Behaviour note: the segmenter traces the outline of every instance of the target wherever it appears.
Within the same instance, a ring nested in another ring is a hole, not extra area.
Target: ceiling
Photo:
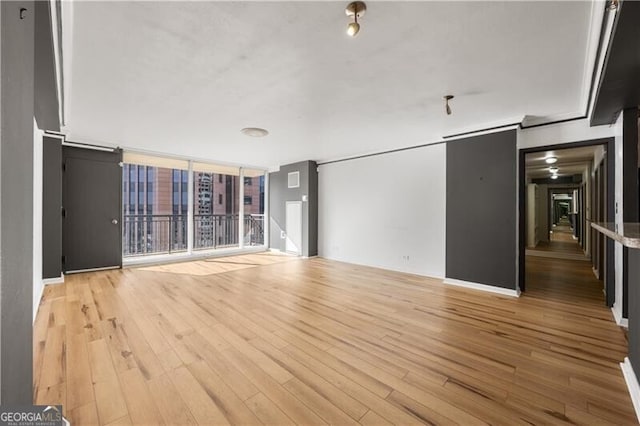
[[[588,146],[575,148],[551,150],[527,154],[525,158],[526,174],[527,178],[535,179],[540,178],[549,178],[551,174],[548,167],[558,167],[558,177],[569,176],[577,174],[581,174],[588,169],[588,165],[593,163],[595,157],[597,152],[604,150],[604,145],[598,145],[594,146]],[[546,164],[545,158],[554,156],[559,160],[554,164]]]
[[[583,1],[443,2],[370,2],[358,37],[351,39],[344,33],[348,20],[344,12],[347,2],[75,2],[63,2],[63,31],[66,131],[70,140],[122,146],[128,148],[272,168],[282,164],[308,159],[320,161],[437,141],[447,134],[520,121],[525,115],[545,118],[585,113],[585,83],[590,77],[589,36],[593,30],[592,3]],[[265,127],[271,134],[264,139],[251,138],[240,133],[244,127]],[[445,116],[442,95],[454,94],[451,116]]]

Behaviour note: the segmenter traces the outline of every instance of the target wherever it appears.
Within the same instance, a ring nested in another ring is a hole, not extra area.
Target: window
[[[188,173],[189,161],[125,152],[123,158],[123,256],[134,256],[155,253],[170,253],[187,250],[189,240],[193,241],[193,249],[203,249],[237,247],[243,242],[245,246],[263,244],[264,190],[264,171],[245,169],[245,178],[240,180],[241,168],[198,162],[191,162],[193,173]],[[240,206],[244,212],[244,235],[240,235]],[[189,191],[193,191],[193,204],[189,207]],[[192,228],[193,238],[187,238],[187,231]],[[193,208],[193,218],[188,217],[189,208]],[[240,199],[240,189],[244,190],[244,198]],[[194,183],[189,188],[189,180]]]
[[[183,176],[188,177],[188,172],[176,169],[167,168],[144,164],[125,163],[123,167],[123,180],[129,181],[123,192],[123,240],[123,257],[155,253],[168,253],[187,250],[187,224],[186,213],[187,209],[186,194],[184,199],[181,191]]]
[[[193,249],[208,249],[222,247],[236,247],[240,244],[238,240],[239,224],[238,202],[239,196],[239,168],[225,168],[203,163],[194,163],[193,184],[194,196],[193,200],[194,220],[193,226],[194,232]]]

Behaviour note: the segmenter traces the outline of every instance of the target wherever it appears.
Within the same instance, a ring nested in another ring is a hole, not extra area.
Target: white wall
[[[43,185],[43,138],[44,132],[39,129],[35,120],[34,123],[33,184],[33,283],[33,317],[34,321],[42,294],[44,286],[42,276],[42,211],[43,207],[42,203]]]
[[[623,203],[622,190],[623,168],[623,145],[622,128],[623,114],[620,114],[614,127],[615,131],[615,179],[616,183],[615,188],[615,199],[617,207],[615,214],[615,222],[617,226],[621,227],[623,223]],[[614,250],[615,256],[614,262],[615,274],[615,302],[612,310],[617,323],[621,325],[622,315],[622,307],[623,293],[622,289],[623,283],[623,248],[622,244],[616,241]]]
[[[330,259],[441,278],[445,276],[445,258],[446,148],[445,143],[404,151],[319,166],[319,255]]]

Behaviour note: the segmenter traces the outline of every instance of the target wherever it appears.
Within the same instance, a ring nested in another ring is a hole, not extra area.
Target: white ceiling
[[[582,174],[594,160],[597,151],[605,149],[601,146],[590,146],[566,149],[561,149],[545,151],[527,154],[525,158],[526,172],[527,178],[548,178],[551,174],[548,167],[558,167],[558,176],[569,176],[577,174]],[[544,160],[548,157],[555,157],[559,160],[553,164],[547,164]]]
[[[360,34],[352,39],[344,34],[348,20],[344,13],[345,2],[82,2],[66,3],[63,25],[66,130],[70,139],[270,168],[300,160],[325,160],[436,141],[448,134],[521,120],[523,116],[552,117],[584,113],[584,83],[590,75],[589,36],[592,30],[592,2],[558,2],[369,2]],[[254,139],[241,134],[239,129],[252,126],[267,128],[271,134],[264,139]],[[442,95],[454,93],[453,116],[445,116]]]

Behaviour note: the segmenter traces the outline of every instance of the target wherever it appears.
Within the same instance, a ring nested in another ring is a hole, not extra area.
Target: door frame
[[[607,220],[615,221],[615,137],[609,137],[561,144],[547,145],[529,148],[518,149],[518,274],[517,279],[519,291],[526,291],[525,272],[526,258],[525,254],[526,244],[526,212],[525,208],[526,186],[526,166],[525,159],[527,154],[538,152],[590,146],[604,145],[607,153],[606,159],[607,179],[607,185],[605,190],[607,195],[606,206]],[[612,307],[615,300],[614,242],[611,238],[606,238],[606,275],[604,279],[606,294],[606,306]],[[587,226],[590,227],[587,221]]]

